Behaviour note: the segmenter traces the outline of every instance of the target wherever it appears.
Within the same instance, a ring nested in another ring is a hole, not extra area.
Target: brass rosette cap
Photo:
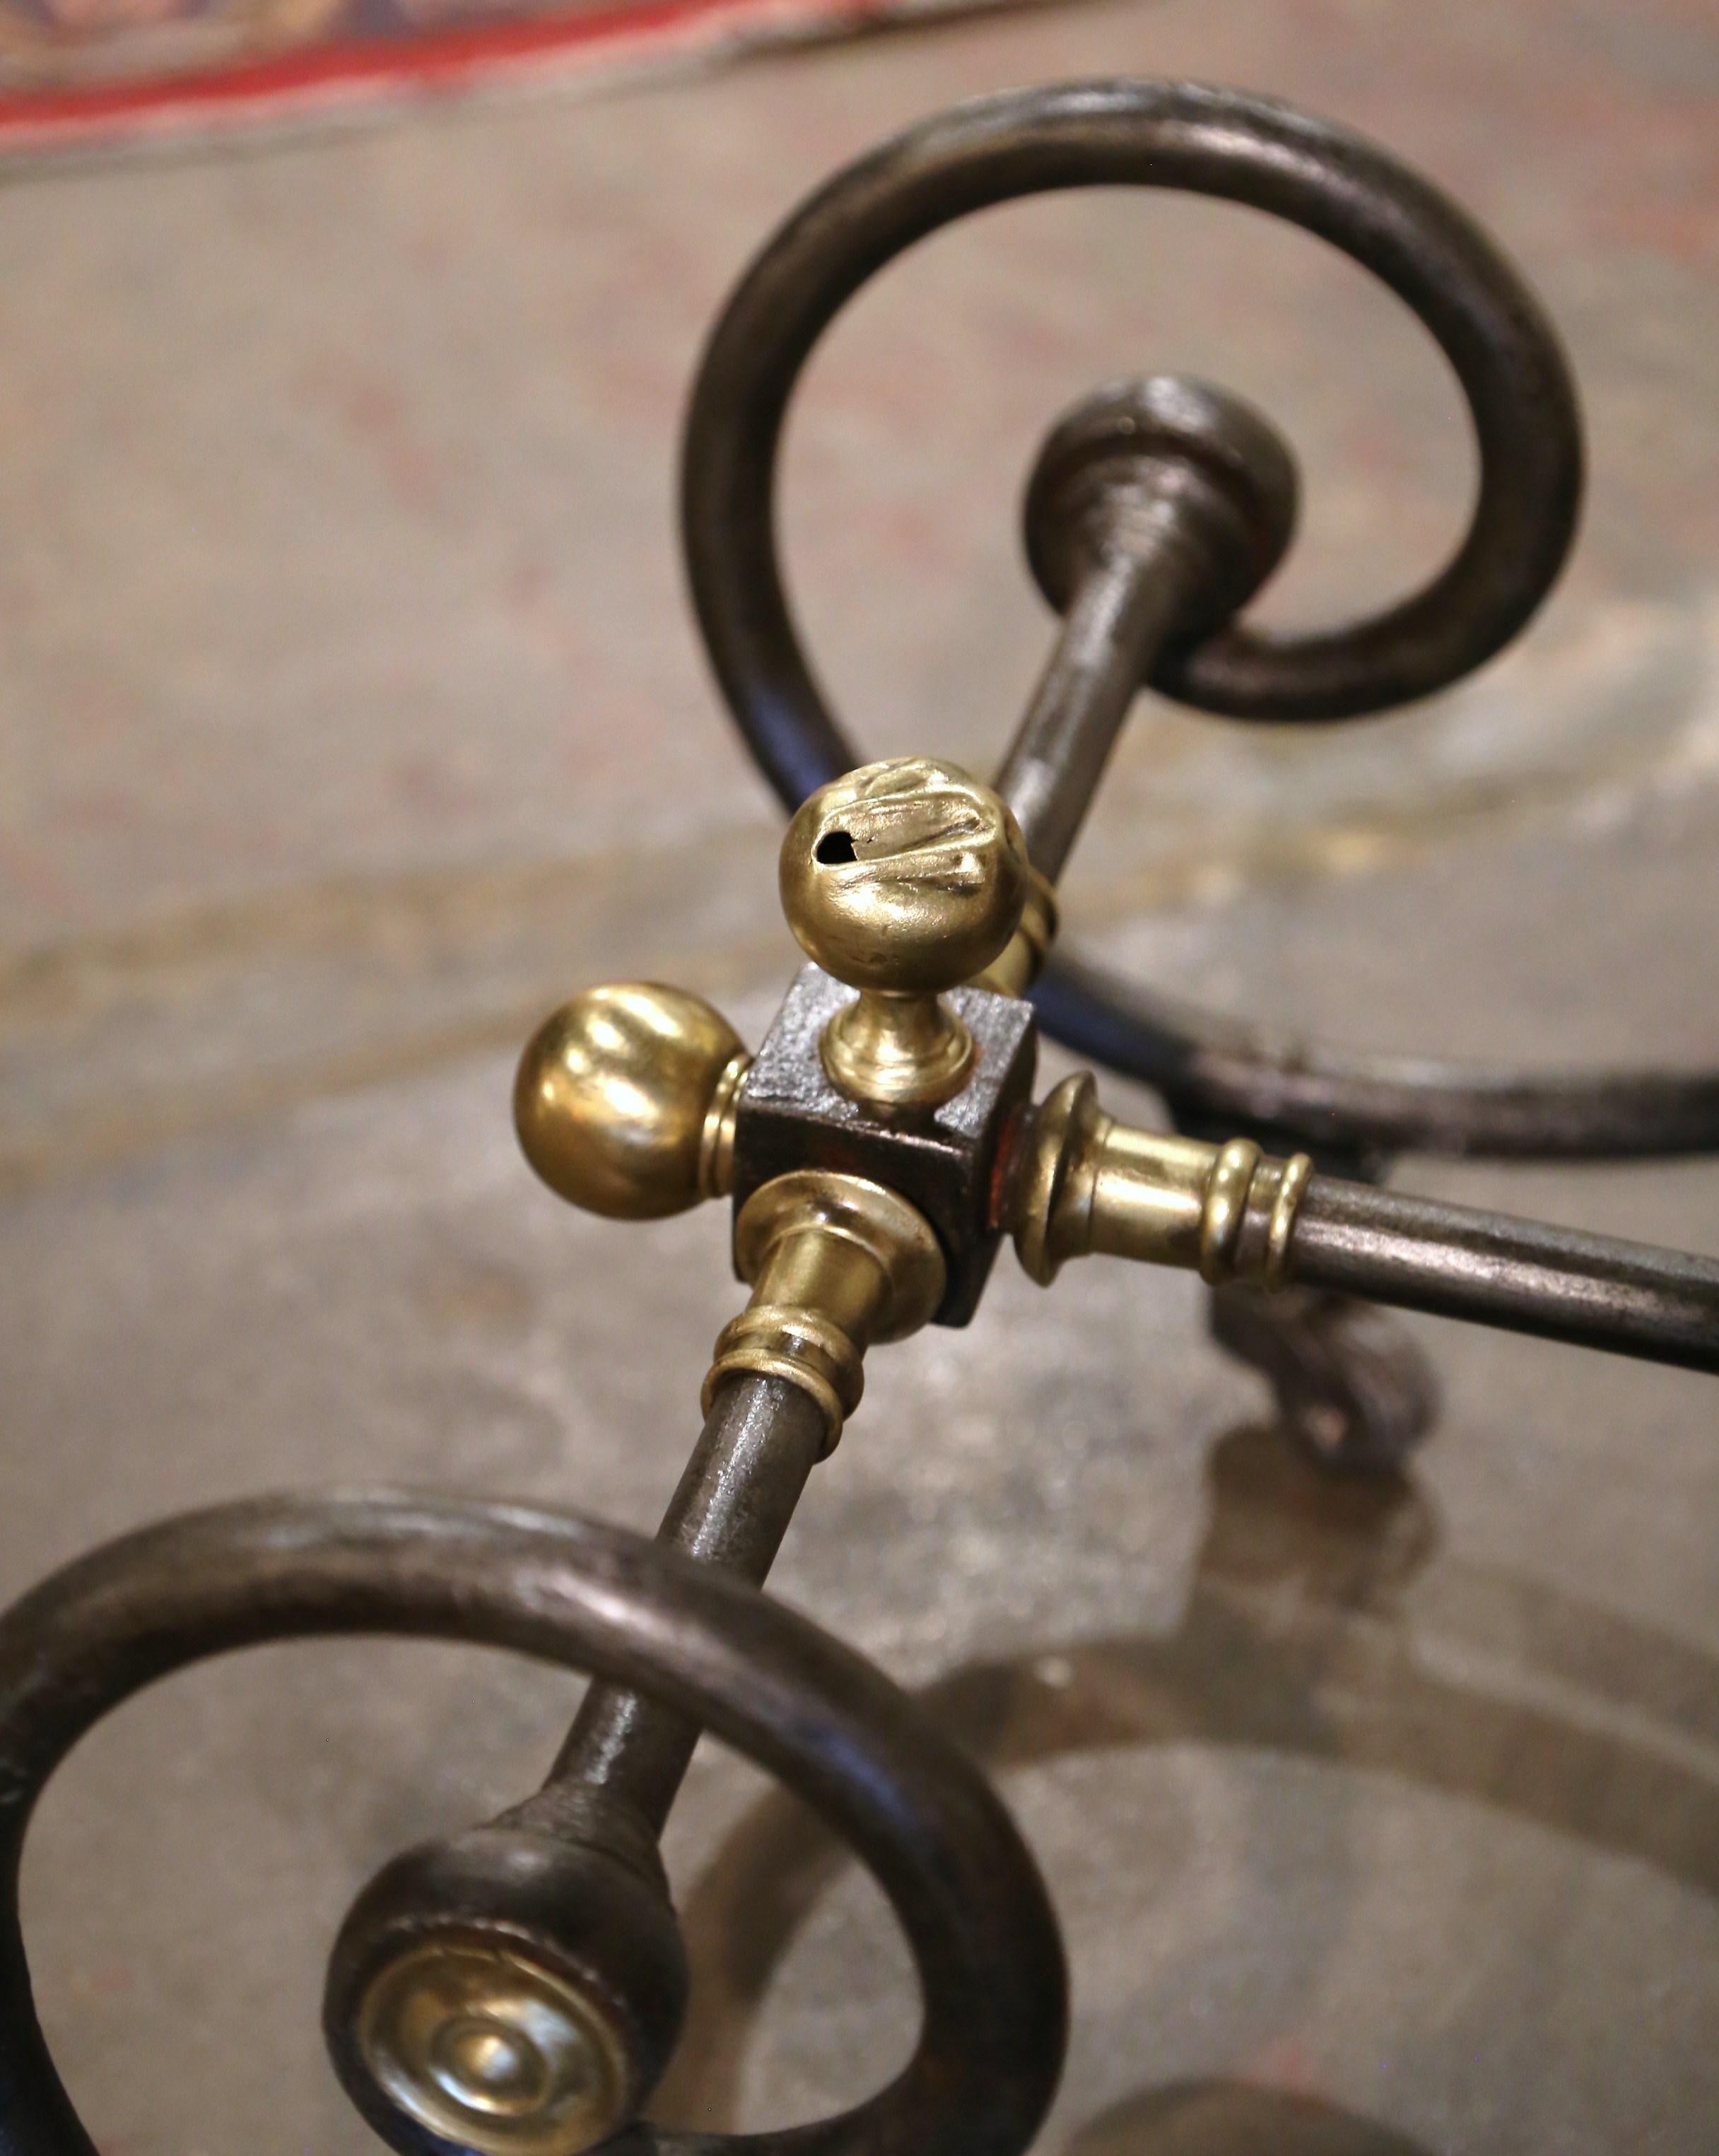
[[[475,1939],[429,1943],[385,1969],[364,2001],[358,2041],[382,2090],[402,2109],[437,2133],[492,2156],[570,2156],[603,2140],[629,2115],[638,2091],[621,2034],[586,1991],[521,1954]]]
[[[528,1044],[519,1066],[513,1097],[516,1125],[526,1158],[545,1183],[568,1202],[605,1217],[640,1220],[673,1215],[730,1188],[735,1100],[750,1061],[738,1035],[711,1006],[690,993],[656,983],[619,983],[586,989],[551,1015]]]
[[[336,2070],[362,2112],[393,2146],[419,2145],[399,2138],[407,2120],[444,2144],[487,2156],[577,2156],[610,2138],[634,2116],[666,2066],[683,2020],[689,1979],[678,1928],[661,1885],[608,1850],[500,1822],[405,1852],[382,1870],[352,1907],[331,1954],[323,2016]]]
[[[989,968],[1013,938],[1034,882],[1024,839],[1013,814],[994,791],[952,763],[911,757],[864,766],[812,794],[792,819],[780,853],[780,888],[785,916],[801,947],[826,972],[861,992],[832,1022],[823,1043],[824,1062],[834,1082],[853,1096],[887,1104],[937,1102],[958,1090],[972,1062],[972,1042],[957,1017],[936,998]]]

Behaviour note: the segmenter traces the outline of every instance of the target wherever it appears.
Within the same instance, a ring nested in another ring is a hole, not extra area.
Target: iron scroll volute
[[[1101,184],[1167,187],[1228,199],[1285,218],[1328,241],[1377,275],[1414,311],[1445,352],[1468,402],[1480,449],[1480,482],[1468,532],[1451,560],[1422,589],[1374,616],[1332,630],[1281,636],[1233,624],[1165,656],[1152,685],[1204,710],[1258,721],[1339,718],[1378,712],[1444,688],[1496,654],[1528,619],[1558,575],[1573,536],[1583,485],[1582,435],[1575,393],[1555,331],[1520,275],[1471,219],[1430,183],[1366,139],[1276,100],[1193,83],[1117,80],[1066,85],[980,99],[920,124],[849,166],[807,200],[758,254],[731,296],[706,347],[688,413],[682,464],[683,535],[694,602],[719,681],[760,762],[790,804],[862,758],[838,728],[801,649],[778,573],[772,487],[781,428],[799,370],[826,326],[862,284],[907,247],[972,212],[1034,193]]]
[[[853,1845],[891,1901],[921,1969],[925,2014],[916,2056],[895,2082],[855,2110],[777,2135],[688,2134],[636,2123],[609,2145],[629,2154],[892,2156],[926,2148],[961,2148],[964,2156],[1019,2156],[1054,2094],[1065,2042],[1066,1982],[1060,1936],[1035,1865],[983,1779],[879,1671],[809,1624],[750,1589],[634,1535],[571,1515],[429,1496],[352,1493],[250,1500],[165,1522],[105,1546],[43,1583],[0,1620],[0,2143],[5,2156],[95,2156],[54,2068],[35,2015],[18,1921],[18,1866],[35,1799],[65,1753],[95,1722],[146,1685],[208,1656],[276,1640],[354,1634],[434,1638],[504,1647],[651,1692],[782,1776]],[[341,2029],[330,2028],[337,2066],[370,2121],[414,2156],[452,2148],[368,2091]],[[330,2015],[340,2015],[341,1953],[331,1971]]]
[[[1555,331],[1518,272],[1467,215],[1425,179],[1355,133],[1272,100],[1202,85],[1121,80],[1065,85],[983,99],[919,124],[845,168],[793,214],[743,275],[706,346],[687,413],[680,481],[683,542],[694,605],[720,687],[753,757],[788,807],[865,757],[837,722],[801,646],[781,578],[772,496],[780,431],[804,360],[849,297],[895,255],[967,213],[1041,191],[1106,184],[1177,187],[1249,204],[1292,221],[1347,253],[1402,297],[1440,344],[1466,396],[1480,452],[1480,483],[1470,526],[1455,556],[1423,589],[1366,621],[1309,636],[1284,637],[1231,624],[1192,644],[1171,643],[1151,675],[1152,686],[1205,710],[1256,721],[1355,717],[1434,693],[1492,657],[1527,623],[1562,567],[1580,505],[1583,459],[1577,397]],[[1057,957],[1034,991],[1044,1029],[1077,1051],[1159,1088],[1187,1128],[1247,1127],[1275,1143],[1306,1145],[1337,1158],[1378,1160],[1398,1149],[1526,1158],[1699,1152],[1719,1144],[1719,1073],[1622,1069],[1590,1073],[1475,1070],[1427,1058],[1393,1063],[1279,1043],[1078,961]]]

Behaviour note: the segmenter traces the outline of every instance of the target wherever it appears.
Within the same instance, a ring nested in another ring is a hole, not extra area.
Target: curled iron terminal
[[[1114,80],[1059,85],[988,97],[923,121],[836,175],[783,224],[742,277],[707,345],[687,414],[682,459],[682,537],[697,615],[719,685],[752,753],[788,807],[860,761],[800,646],[777,558],[774,493],[777,443],[791,393],[808,353],[853,293],[892,257],[972,211],[1037,192],[1105,183],[1178,188],[1246,203],[1299,224],[1351,254],[1413,308],[1441,346],[1467,398],[1480,453],[1480,483],[1468,534],[1430,583],[1370,621],[1296,639],[1221,624],[1192,642],[1163,623],[1149,671],[1153,687],[1217,713],[1256,720],[1339,720],[1434,693],[1493,656],[1527,623],[1562,570],[1579,512],[1584,461],[1578,401],[1559,339],[1518,270],[1448,196],[1372,141],[1276,100],[1198,83]],[[1077,1053],[1158,1088],[1189,1125],[1250,1131],[1269,1144],[1359,1157],[1402,1149],[1527,1158],[1691,1153],[1719,1147],[1719,1071],[1496,1072],[1427,1058],[1398,1061],[1277,1047],[1252,1027],[1183,1004],[1064,952],[1032,989],[1046,1030]],[[1115,635],[1087,660],[1137,686],[1132,636]],[[1036,561],[1053,557],[1043,532],[1030,539]],[[1004,986],[1028,984],[1019,963]]]
[[[1384,709],[1444,687],[1499,650],[1532,614],[1561,569],[1575,526],[1583,472],[1579,419],[1570,376],[1556,334],[1518,273],[1466,214],[1423,177],[1365,138],[1275,100],[1190,82],[1106,79],[984,97],[921,122],[853,163],[819,188],[766,244],[733,294],[707,345],[687,415],[682,462],[682,525],[695,601],[719,680],[758,759],[790,803],[860,760],[837,728],[798,646],[776,559],[773,491],[777,444],[791,391],[808,353],[848,298],[893,256],[972,211],[1041,192],[1107,184],[1177,189],[1238,201],[1301,226],[1356,258],[1415,311],[1444,350],[1469,402],[1480,451],[1481,480],[1469,531],[1454,557],[1424,588],[1365,623],[1291,639],[1229,627],[1164,656],[1152,675],[1157,686],[1206,709],[1257,719],[1335,718]]]
[[[104,1546],[50,1577],[0,1619],[0,2141],[10,2156],[96,2156],[52,2063],[35,2013],[18,1923],[18,1871],[29,1815],[58,1763],[89,1728],[146,1685],[207,1656],[271,1640],[368,1633],[496,1645],[649,1691],[784,1779],[851,1845],[890,1898],[921,1969],[924,2020],[913,2059],[893,2082],[851,2112],[784,2133],[732,2137],[633,2123],[625,2144],[634,2156],[842,2156],[957,2147],[977,2156],[1021,2156],[1054,2092],[1066,2035],[1066,1978],[1059,1933],[1036,1866],[985,1779],[880,1672],[806,1621],[746,1587],[632,1534],[563,1513],[430,1496],[350,1492],[244,1501],[167,1521]],[[520,2146],[532,2096],[566,2090],[574,2028],[588,2017],[567,2004],[568,1979],[546,1968],[530,1999],[515,1982],[500,2012],[475,1964],[443,1959],[444,2005],[459,1979],[476,2025],[444,2017],[441,2081],[511,2106]],[[393,2146],[416,2155],[449,2145],[446,2134],[374,2073],[379,2056],[399,2076],[430,2060],[415,2027],[391,2026],[382,2053],[360,2009],[387,2010],[362,1902],[331,1961],[326,2022],[338,2072],[366,2117]],[[463,1952],[517,1938],[523,1904],[495,1923],[475,1903],[458,1909]],[[421,1928],[400,1946],[402,1984],[426,1944]],[[583,2147],[582,2115],[559,2149]]]

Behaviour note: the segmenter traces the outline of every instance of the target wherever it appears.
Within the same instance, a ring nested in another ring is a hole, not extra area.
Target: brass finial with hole
[[[1029,894],[1032,875],[1024,842],[1012,812],[992,789],[948,762],[911,757],[864,766],[812,794],[791,820],[780,856],[780,889],[786,918],[802,948],[828,973],[860,992],[829,1024],[821,1049],[830,1080],[849,1096],[880,1105],[936,1104],[961,1090],[972,1061],[972,1041],[957,1014],[941,1002],[942,993],[980,974],[1010,942]]]

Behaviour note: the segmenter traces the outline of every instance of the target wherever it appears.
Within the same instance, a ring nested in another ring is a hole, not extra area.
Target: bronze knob
[[[939,1002],[940,993],[972,979],[1002,953],[1019,925],[1032,881],[1026,848],[1014,816],[993,790],[952,764],[915,757],[864,766],[812,794],[792,819],[781,851],[780,888],[786,919],[803,950],[828,973],[861,991],[831,1022],[823,1041],[824,1062],[834,1083],[856,1097],[886,1103],[936,1103],[960,1089],[972,1060],[972,1040],[958,1016]]]
[[[553,1191],[585,1209],[614,1219],[647,1219],[676,1214],[729,1188],[735,1096],[750,1061],[738,1037],[719,1014],[696,995],[654,983],[611,983],[583,991],[552,1015],[527,1045],[518,1069],[514,1098],[516,1125],[527,1161]]]

